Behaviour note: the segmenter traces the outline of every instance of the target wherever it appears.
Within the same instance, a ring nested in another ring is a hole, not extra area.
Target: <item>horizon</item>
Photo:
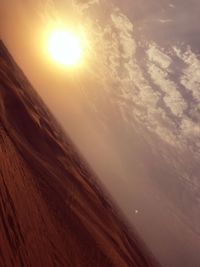
[[[199,163],[200,155],[199,148],[200,118],[199,114],[200,98],[199,90],[200,80],[200,60],[198,15],[200,4],[194,0],[190,3],[177,0],[170,2],[128,0],[107,2],[102,0],[80,1],[46,1],[42,0],[32,1],[12,0],[12,6],[7,0],[3,0],[0,15],[0,37],[39,95],[92,168],[108,192],[159,262],[163,267],[192,266],[200,263],[199,253],[200,241],[199,191],[200,185],[199,178],[200,170]],[[46,31],[55,25],[63,26],[75,32],[85,31],[89,45],[83,64],[80,68],[66,68],[55,63],[46,52]]]

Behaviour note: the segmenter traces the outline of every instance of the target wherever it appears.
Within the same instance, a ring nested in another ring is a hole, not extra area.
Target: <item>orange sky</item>
[[[199,35],[196,31],[198,27],[199,2],[194,0],[192,5],[185,1],[176,0],[173,4],[167,1],[147,0],[113,0],[114,4],[109,1],[90,0],[86,1],[77,0],[59,1],[47,0],[1,0],[0,17],[0,36],[35,88],[92,166],[122,209],[158,258],[168,267],[188,267],[187,260],[194,263],[198,262],[200,242],[195,233],[199,225],[198,201],[185,185],[189,177],[195,180],[190,181],[198,193],[197,180],[199,173],[199,113],[200,97],[198,92],[200,61],[192,46],[182,40],[191,37],[190,31],[195,34],[191,40],[197,40]],[[84,68],[70,71],[53,63],[44,53],[44,45],[43,38],[46,27],[58,19],[63,24],[73,28],[85,27],[88,37],[91,42],[91,49]],[[162,248],[163,242],[167,245],[167,251]],[[80,3],[72,6],[72,2]],[[122,10],[117,5],[121,6]]]

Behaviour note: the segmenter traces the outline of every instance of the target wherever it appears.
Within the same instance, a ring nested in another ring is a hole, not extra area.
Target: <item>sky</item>
[[[1,0],[0,19],[0,36],[37,91],[68,133],[78,148],[88,161],[110,193],[154,254],[164,267],[178,267],[198,266],[200,262],[200,217],[199,213],[200,197],[199,193],[200,187],[199,168],[200,150],[200,112],[200,63],[198,14],[200,10],[200,3],[196,0],[187,1],[179,0],[168,1],[138,0],[111,1],[97,0],[64,0],[55,1],[51,0]],[[68,70],[53,63],[46,51],[46,32],[56,25],[65,26],[75,31],[83,31],[88,42],[84,57],[85,63],[80,69]]]

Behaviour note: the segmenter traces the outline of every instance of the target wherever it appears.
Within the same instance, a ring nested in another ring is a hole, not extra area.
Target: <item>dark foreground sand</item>
[[[1,41],[0,44],[0,267],[55,267],[59,266],[66,267],[90,266],[94,267],[115,266],[119,267],[150,266],[158,266],[146,249],[143,243],[131,232],[127,228],[120,218],[116,215],[102,192],[97,185],[96,179],[85,163],[81,160],[69,139],[65,137],[59,126],[38,97],[24,75],[14,62]]]

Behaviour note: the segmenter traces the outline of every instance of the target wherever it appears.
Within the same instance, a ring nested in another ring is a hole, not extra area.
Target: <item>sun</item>
[[[80,63],[82,54],[82,50],[81,41],[78,36],[69,31],[63,30],[54,30],[50,35],[48,42],[48,50],[52,58],[57,62],[63,65],[68,67],[72,67],[77,65]]]

